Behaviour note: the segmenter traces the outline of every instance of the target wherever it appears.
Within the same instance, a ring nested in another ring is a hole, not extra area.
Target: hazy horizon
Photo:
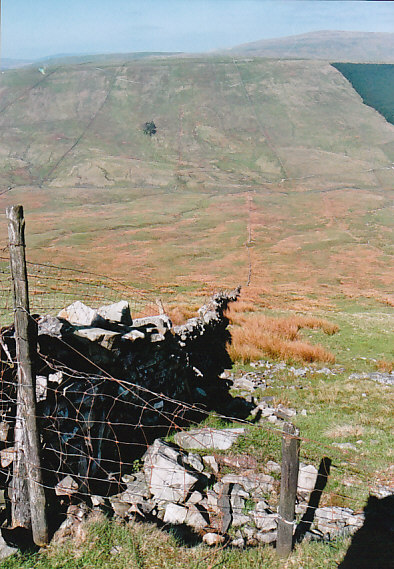
[[[67,4],[59,0],[35,0],[34,4],[27,0],[3,0],[2,9],[1,51],[3,59],[19,59],[32,61],[50,56],[138,52],[182,52],[197,53],[232,47],[239,44],[324,30],[341,31],[392,32],[394,19],[394,2],[301,0],[145,0],[143,7],[138,0],[115,0],[110,4],[101,0],[68,0]]]

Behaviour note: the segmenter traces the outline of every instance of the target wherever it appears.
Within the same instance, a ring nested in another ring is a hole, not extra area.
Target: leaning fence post
[[[32,527],[33,541],[40,546],[48,544],[48,536],[45,507],[45,496],[42,480],[40,464],[39,441],[36,420],[35,375],[33,364],[37,347],[37,335],[36,324],[29,315],[29,308],[28,287],[25,256],[24,223],[23,206],[10,206],[6,211],[8,222],[8,228],[11,272],[13,285],[16,353],[18,368],[18,380],[17,403],[15,430],[15,455],[13,469],[12,500],[12,527]]]
[[[278,527],[277,544],[277,554],[281,557],[287,557],[290,553],[292,549],[294,520],[295,514],[295,505],[297,489],[299,462],[299,450],[300,442],[298,429],[291,423],[285,423],[283,431],[282,446],[282,459],[281,476],[280,497]]]

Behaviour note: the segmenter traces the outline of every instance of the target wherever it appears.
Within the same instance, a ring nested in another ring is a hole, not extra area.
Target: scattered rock
[[[181,447],[185,449],[199,449],[203,450],[207,449],[228,450],[234,443],[240,435],[244,434],[245,428],[221,429],[204,428],[202,429],[196,429],[185,432],[178,432],[174,438],[175,442]]]
[[[201,503],[203,500],[203,495],[198,491],[193,491],[189,498],[188,497],[187,504],[189,505],[193,504],[195,505]]]
[[[278,521],[278,514],[272,513],[267,513],[267,509],[259,508],[259,503],[255,510],[250,513],[255,524],[258,529],[264,532],[269,532],[277,529]]]
[[[203,537],[203,542],[210,546],[213,546],[222,544],[225,540],[224,536],[214,533],[205,533]]]
[[[165,523],[176,524],[182,524],[185,522],[186,516],[188,512],[187,508],[173,503],[170,503],[166,506],[163,520]]]
[[[160,315],[158,316],[153,316],[135,319],[134,319],[133,323],[133,327],[138,328],[142,328],[149,332],[155,331],[164,336],[172,327],[172,323],[169,317],[165,315]]]
[[[277,541],[277,531],[270,531],[264,532],[266,531],[262,532],[256,532],[255,537],[259,543],[270,544]]]
[[[219,470],[218,464],[214,456],[208,455],[206,455],[202,457],[203,462],[214,472],[212,473],[218,474]]]
[[[272,472],[276,474],[281,474],[281,466],[279,463],[272,461],[267,461],[266,465],[266,469],[270,472]]]
[[[333,445],[334,446],[341,449],[342,450],[358,450],[356,446],[351,443],[338,443],[334,442]]]
[[[59,482],[55,487],[55,492],[57,496],[70,496],[78,491],[79,487],[78,483],[70,476],[68,475]]]
[[[244,454],[240,455],[220,455],[217,459],[220,465],[226,466],[235,469],[257,469],[257,460],[253,457],[249,455]]]
[[[0,453],[1,467],[4,468],[8,467],[13,462],[15,454],[15,448],[13,447],[9,447],[0,451]]]
[[[337,537],[341,537],[355,533],[364,523],[364,514],[355,514],[350,508],[336,507],[323,507],[316,509],[314,523],[317,529],[328,539],[333,539]]]
[[[191,505],[188,510],[185,520],[185,523],[190,526],[196,530],[201,530],[208,526],[208,520],[195,505]]]
[[[239,548],[243,548],[245,545],[245,540],[242,536],[238,536],[240,537],[237,537],[231,541],[231,546]]]
[[[151,445],[145,455],[144,466],[144,472],[150,493],[156,500],[167,502],[184,502],[192,488],[200,478],[199,472],[193,472],[190,468],[183,465],[186,455],[160,440],[156,439],[153,445]]]
[[[16,553],[18,553],[18,549],[8,546],[8,545],[0,533],[0,559],[3,560],[15,554]]]
[[[2,442],[6,442],[8,437],[9,427],[10,426],[9,423],[3,421],[3,422],[0,423],[0,441]]]
[[[74,335],[78,337],[98,344],[107,350],[111,350],[114,346],[116,341],[119,341],[121,337],[120,333],[99,328],[91,327],[87,328],[79,328],[74,331]]]
[[[67,321],[71,324],[79,326],[96,326],[103,323],[104,319],[100,316],[96,310],[94,310],[80,301],[76,301],[67,307],[63,309],[59,312],[58,317]]]
[[[131,326],[133,322],[132,321],[129,304],[127,301],[120,301],[110,305],[103,306],[98,309],[98,315],[106,320],[126,325]]]
[[[301,496],[306,499],[314,489],[316,484],[318,473],[317,468],[312,465],[306,465],[300,462],[298,477],[298,482],[297,493]]]

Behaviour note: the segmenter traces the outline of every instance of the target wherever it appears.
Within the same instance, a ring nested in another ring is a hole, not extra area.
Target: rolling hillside
[[[286,58],[295,58],[325,60],[331,61],[389,63],[394,61],[394,33],[336,31],[318,31],[293,36],[256,41],[234,47],[229,50],[232,54],[255,57]]]
[[[2,75],[0,89],[0,134],[1,210],[11,203],[23,203],[27,214],[29,259],[95,270],[143,287],[161,288],[164,293],[206,290],[246,282],[251,269],[251,285],[268,305],[300,307],[327,306],[341,296],[366,295],[386,302],[390,287],[390,193],[394,184],[394,127],[364,103],[345,78],[328,63],[316,61],[241,59],[218,57],[182,59],[172,58],[49,66],[43,76],[35,67],[7,71]],[[151,137],[143,134],[143,124],[151,119],[157,125],[157,134]],[[1,245],[6,245],[5,218],[1,215]]]

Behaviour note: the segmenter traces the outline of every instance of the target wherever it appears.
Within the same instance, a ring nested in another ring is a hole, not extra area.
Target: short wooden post
[[[281,557],[287,557],[290,553],[292,549],[294,520],[295,516],[295,505],[297,489],[299,462],[299,450],[300,442],[298,429],[291,423],[285,423],[283,431],[282,446],[282,457],[281,478],[280,497],[278,527],[277,546],[277,554]]]
[[[13,206],[6,209],[8,228],[11,272],[13,284],[16,352],[18,368],[18,388],[15,433],[15,457],[13,467],[12,502],[12,527],[32,527],[33,539],[37,545],[42,546],[48,543],[48,534],[45,507],[45,496],[40,467],[39,438],[36,421],[35,373],[33,364],[37,348],[37,333],[36,324],[29,315],[29,307],[28,288],[25,255],[24,223],[23,206]]]

